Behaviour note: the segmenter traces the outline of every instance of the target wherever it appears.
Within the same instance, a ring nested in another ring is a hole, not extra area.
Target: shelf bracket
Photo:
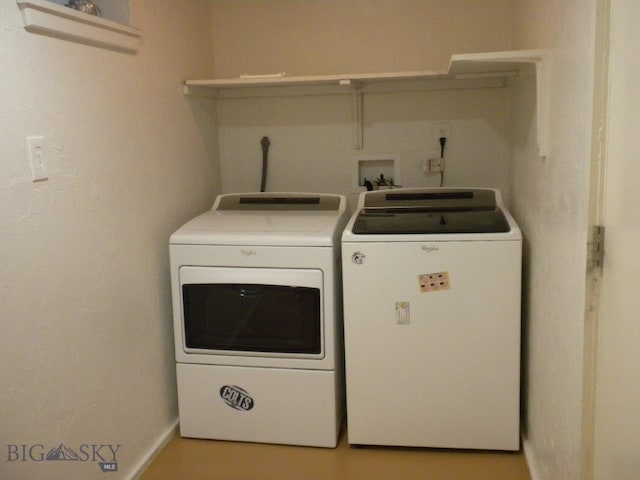
[[[548,54],[546,52],[535,60],[536,69],[537,109],[537,124],[538,154],[544,158],[549,155],[550,133],[551,86],[550,75],[550,71],[548,59]]]
[[[537,146],[539,156],[546,157],[550,154],[550,131],[551,89],[549,59],[549,50],[522,50],[520,51],[511,51],[456,55],[452,55],[449,73],[456,78],[468,78],[472,75],[481,74],[485,72],[496,72],[517,69],[517,64],[534,64],[536,73]]]
[[[362,89],[358,87],[352,93],[352,121],[353,137],[354,149],[359,150],[363,148],[363,113],[362,108],[363,98]]]
[[[352,132],[354,149],[359,150],[363,148],[363,112],[362,105],[363,101],[362,86],[362,82],[355,81],[350,79],[343,79],[339,81],[339,85],[346,86],[350,86],[352,89],[351,98],[352,96]]]

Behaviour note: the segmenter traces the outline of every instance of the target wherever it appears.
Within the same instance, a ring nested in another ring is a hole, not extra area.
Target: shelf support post
[[[550,78],[550,68],[547,52],[543,52],[535,60],[536,67],[537,123],[538,154],[543,157],[549,156],[550,130],[551,87]]]
[[[352,96],[352,130],[354,149],[359,150],[363,148],[363,123],[362,104],[363,100],[362,87],[362,82],[351,80],[353,79],[341,79],[338,85],[345,86],[350,86],[352,90],[351,98]]]
[[[362,90],[359,85],[352,91],[352,121],[353,137],[354,149],[359,150],[363,148],[363,111],[362,107],[363,97]]]

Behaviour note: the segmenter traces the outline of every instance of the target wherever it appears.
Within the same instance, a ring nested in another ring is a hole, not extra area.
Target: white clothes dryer
[[[328,447],[336,447],[344,417],[344,389],[340,267],[340,236],[348,218],[345,197],[336,195],[300,193],[249,193],[218,196],[210,211],[198,216],[176,231],[170,238],[170,260],[180,425],[181,435],[187,437]]]
[[[503,207],[500,194],[496,189],[405,189],[365,192],[360,195],[358,206],[345,229],[342,239],[348,432],[349,443],[383,445],[477,449],[519,450],[521,233],[513,218]]]

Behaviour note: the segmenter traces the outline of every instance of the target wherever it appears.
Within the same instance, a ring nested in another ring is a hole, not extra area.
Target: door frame
[[[609,112],[609,69],[611,22],[611,0],[596,0],[595,50],[594,59],[594,80],[590,177],[588,216],[588,255],[586,273],[585,319],[584,324],[582,438],[581,445],[583,479],[594,480],[595,438],[599,335],[601,317],[602,263],[593,261],[594,250],[603,248],[602,244],[597,245],[594,236],[596,228],[604,225],[605,190],[607,151],[607,131]]]

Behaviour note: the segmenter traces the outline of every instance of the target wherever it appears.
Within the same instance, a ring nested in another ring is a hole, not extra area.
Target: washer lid
[[[406,241],[477,240],[519,239],[521,234],[514,220],[503,207],[500,192],[494,189],[476,188],[414,188],[404,189],[364,192],[359,197],[358,208],[347,225],[342,237],[342,241],[386,241],[391,242]]]

